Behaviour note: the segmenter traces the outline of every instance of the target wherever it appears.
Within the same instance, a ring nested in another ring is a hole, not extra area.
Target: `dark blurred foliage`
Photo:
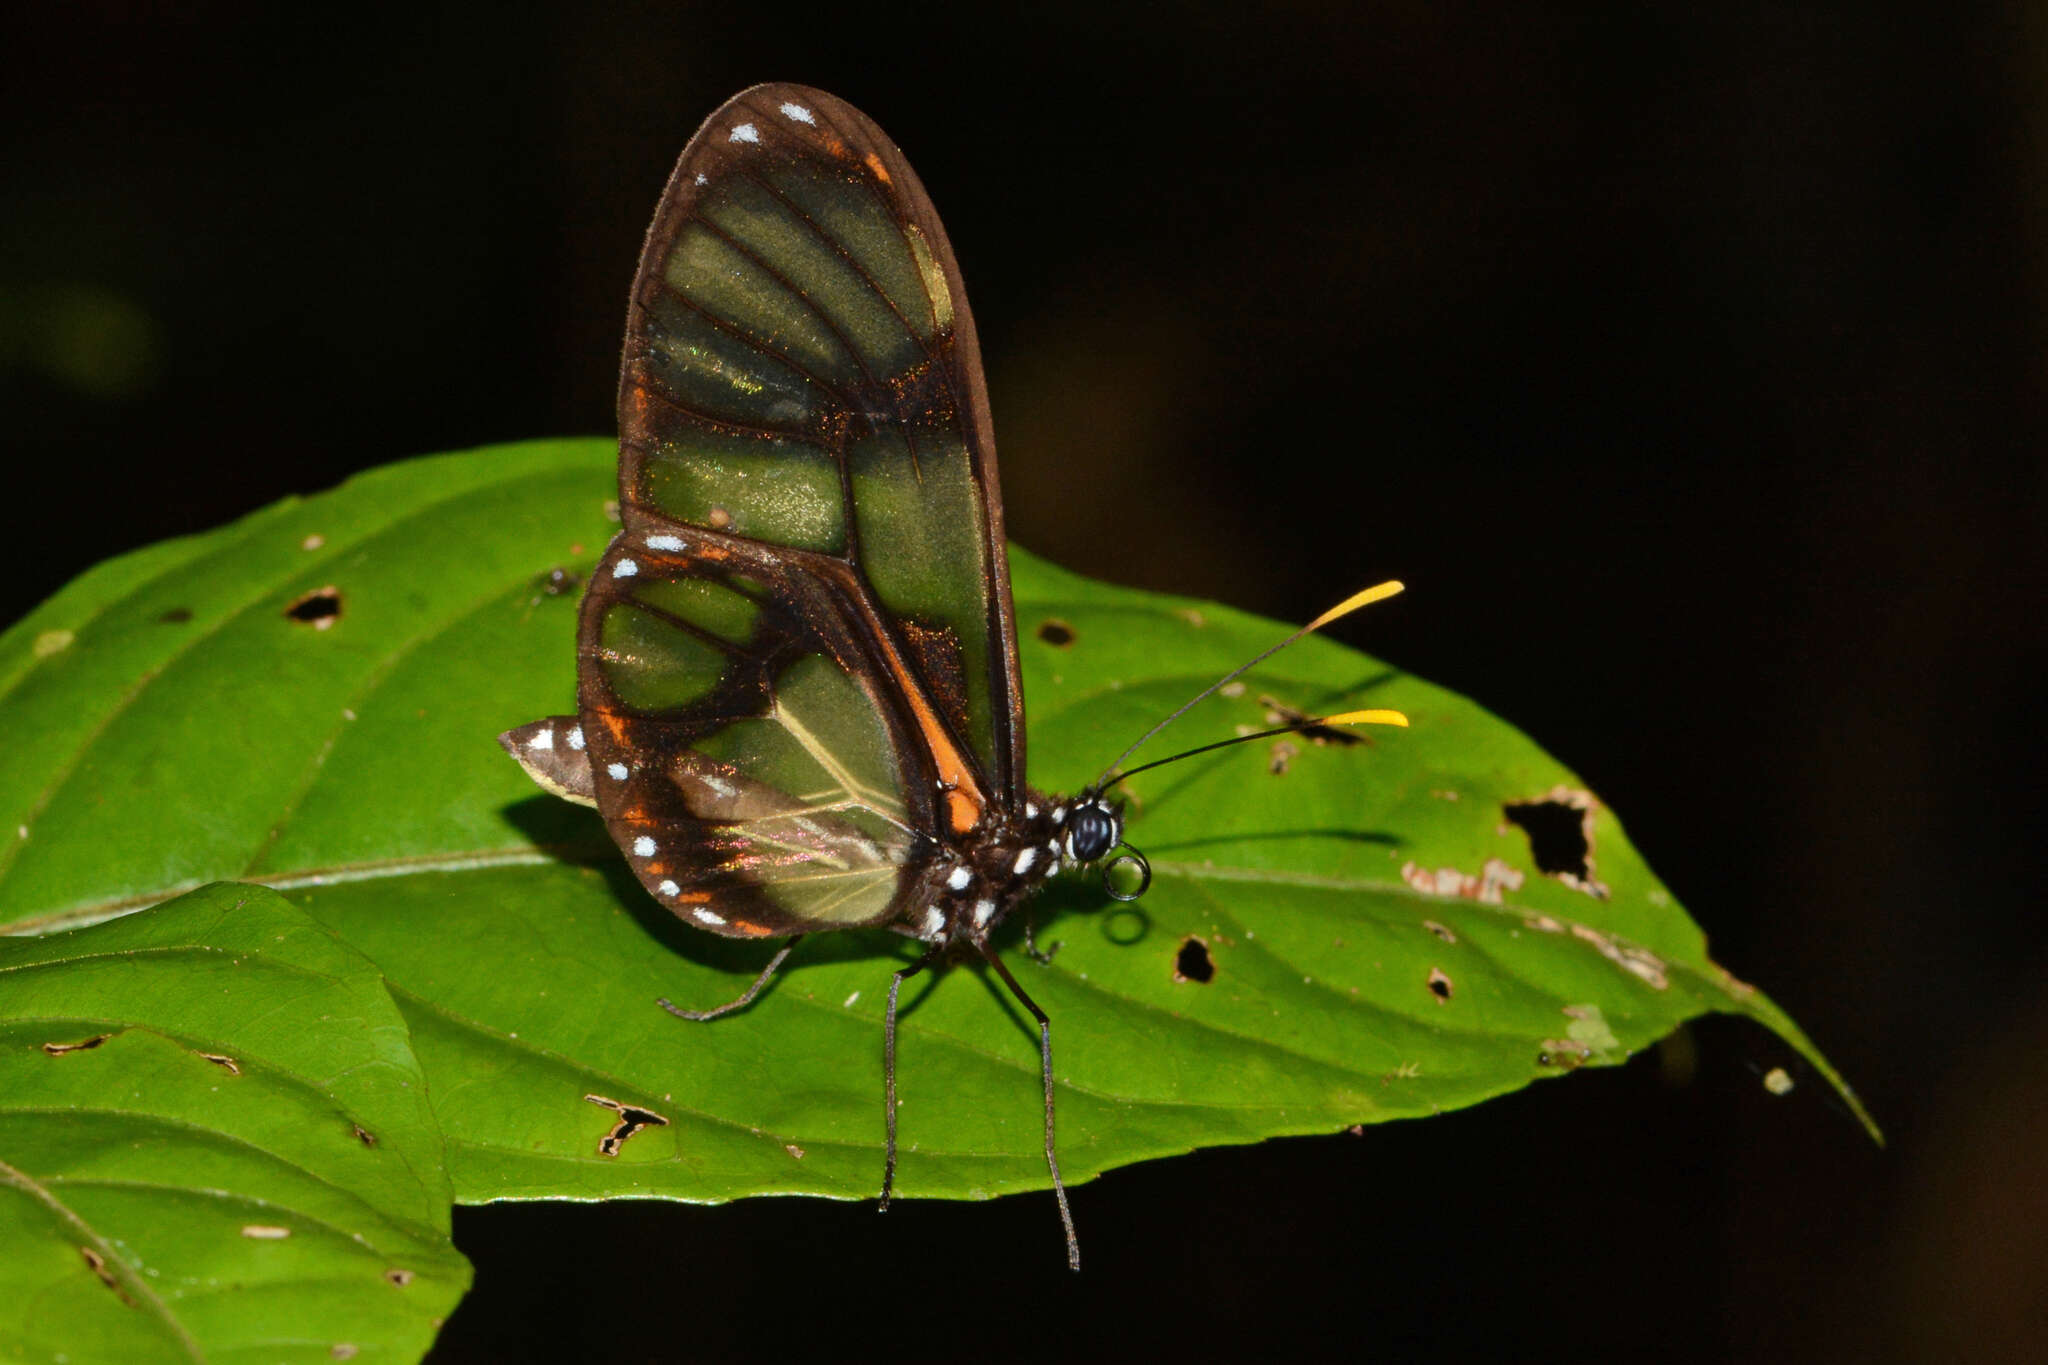
[[[1300,1353],[1376,1359],[2014,1360],[2048,1356],[2048,1014],[2040,918],[2044,303],[2048,303],[2048,13],[2033,5],[1090,4],[1011,9],[672,3],[543,10],[415,4],[404,22],[300,6],[67,4],[11,20],[0,99],[0,352],[9,470],[7,620],[96,560],[406,455],[516,437],[608,431],[623,299],[653,200],[689,131],[723,97],[758,79],[808,80],[861,104],[907,149],[949,222],[985,339],[1015,538],[1086,573],[1303,619],[1356,585],[1398,573],[1412,593],[1343,627],[1345,638],[1488,703],[1574,765],[1613,808],[1737,973],[1770,988],[1859,1085],[1893,1140],[1881,1154],[1809,1083],[1776,1100],[1756,1080],[1783,1050],[1748,1027],[1712,1022],[1622,1070],[1582,1075],[1442,1119],[1149,1164],[1074,1191],[1088,1271],[1067,1275],[1048,1198],[873,1211],[811,1201],[461,1210],[455,1227],[480,1276],[436,1357],[445,1360]]]

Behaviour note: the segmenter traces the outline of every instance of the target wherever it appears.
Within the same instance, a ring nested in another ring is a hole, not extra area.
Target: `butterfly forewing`
[[[685,150],[648,235],[630,310],[620,391],[622,533],[593,577],[581,624],[580,699],[600,808],[647,889],[678,912],[725,933],[767,933],[890,921],[903,913],[902,892],[936,835],[965,833],[991,804],[1014,804],[1023,788],[1022,722],[988,411],[973,327],[951,251],[923,189],[895,147],[861,114],[820,91],[772,85],[743,93],[711,117]]]

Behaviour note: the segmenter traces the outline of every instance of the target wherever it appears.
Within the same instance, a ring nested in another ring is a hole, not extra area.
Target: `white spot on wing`
[[[730,131],[729,140],[735,143],[759,143],[759,134],[757,128],[752,122],[735,125]]]
[[[947,879],[947,886],[955,891],[965,890],[973,880],[973,875],[970,869],[964,865],[955,868]]]
[[[659,885],[659,890],[662,895],[673,898],[679,894],[680,889],[677,883],[672,880],[663,880]]]
[[[805,107],[793,102],[785,102],[780,107],[780,112],[793,121],[815,126],[815,120],[811,111]]]
[[[568,741],[571,749],[579,752],[585,749],[585,737],[582,729],[579,724],[569,732]]]
[[[527,744],[530,749],[543,750],[553,750],[553,731],[551,727],[536,732],[528,738]]]
[[[607,765],[607,774],[615,780],[624,781],[629,775],[629,771],[626,765],[615,762]]]
[[[1034,803],[1026,801],[1025,809],[1025,815],[1027,819],[1036,819],[1038,814],[1038,809]]]
[[[1013,867],[1014,874],[1020,876],[1025,875],[1036,861],[1038,849],[1027,847],[1018,854]]]
[[[709,926],[718,927],[726,924],[725,919],[708,909],[700,907],[693,910],[693,914],[698,921]]]
[[[643,858],[653,856],[656,851],[656,842],[652,837],[643,835],[635,839],[632,848],[635,855]]]
[[[630,558],[622,558],[615,563],[611,575],[616,579],[627,578],[637,575],[639,567],[636,561]]]
[[[694,180],[696,185],[701,186],[708,184],[708,178],[705,174],[701,173],[696,174]]]
[[[644,542],[649,549],[669,552],[682,552],[686,547],[681,538],[670,534],[658,534],[645,537]]]
[[[731,784],[712,774],[700,774],[699,780],[704,786],[720,797],[730,798],[736,795],[736,790]]]

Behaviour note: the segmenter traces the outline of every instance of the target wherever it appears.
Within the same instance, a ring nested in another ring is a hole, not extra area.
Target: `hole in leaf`
[[[1048,619],[1040,624],[1036,633],[1040,640],[1056,648],[1070,648],[1076,637],[1073,628],[1063,621],[1056,619]]]
[[[667,1125],[668,1120],[659,1114],[594,1094],[586,1094],[583,1098],[588,1102],[613,1110],[619,1117],[613,1127],[599,1142],[599,1154],[609,1157],[618,1155],[625,1142],[643,1128]]]
[[[102,1034],[78,1041],[66,1043],[50,1042],[41,1045],[47,1055],[58,1056],[73,1052],[95,1049],[107,1041],[113,1035],[109,1034]]]
[[[367,1147],[373,1147],[377,1145],[378,1140],[375,1134],[364,1128],[359,1124],[351,1123],[353,1134],[357,1140]]]
[[[241,1070],[237,1062],[231,1057],[221,1054],[213,1054],[201,1052],[198,1055],[207,1061],[221,1067],[233,1075],[241,1075]]]
[[[291,1237],[291,1228],[279,1225],[249,1224],[241,1227],[241,1235],[246,1238],[261,1240],[283,1240]]]
[[[384,1272],[384,1278],[393,1285],[402,1288],[410,1285],[416,1277],[415,1272],[401,1268],[392,1268]]]
[[[1274,775],[1284,775],[1288,770],[1294,757],[1299,753],[1298,747],[1285,739],[1275,741],[1271,747],[1269,758],[1269,772]]]
[[[163,612],[158,618],[159,622],[170,624],[178,624],[189,622],[193,616],[192,609],[185,607],[174,607]]]
[[[1203,940],[1192,935],[1183,940],[1176,953],[1173,977],[1178,982],[1193,982],[1204,985],[1215,977],[1215,965]]]
[[[1433,920],[1425,920],[1422,925],[1427,931],[1447,944],[1455,944],[1457,940],[1456,934],[1447,926]]]
[[[330,585],[309,592],[294,600],[284,611],[286,618],[322,630],[329,628],[342,613],[342,598],[338,589]]]
[[[1555,878],[1567,886],[1600,899],[1607,899],[1608,889],[1594,877],[1593,828],[1594,803],[1590,793],[1558,787],[1541,800],[1504,804],[1504,818],[1524,831],[1529,840],[1532,858],[1541,873]]]
[[[1451,978],[1439,968],[1432,967],[1427,980],[1428,989],[1435,995],[1440,1002],[1448,1002],[1454,996],[1454,988]]]

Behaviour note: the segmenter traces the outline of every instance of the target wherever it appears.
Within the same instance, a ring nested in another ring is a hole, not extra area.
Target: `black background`
[[[1812,1080],[1777,1100],[1756,1079],[1784,1050],[1751,1027],[1712,1021],[1620,1070],[1583,1074],[1443,1118],[1132,1167],[1073,1191],[1088,1270],[1067,1274],[1048,1197],[959,1205],[529,1206],[458,1210],[455,1231],[479,1278],[436,1352],[438,1361],[1299,1352],[1379,1359],[1988,1360],[2048,1352],[2048,1091],[2039,860],[2048,13],[2029,5],[1090,4],[1030,9],[678,4],[544,11],[416,5],[403,23],[299,7],[63,5],[9,32],[0,133],[0,344],[8,476],[4,621],[99,559],[418,452],[611,428],[618,332],[642,231],[675,153],[717,101],[759,79],[807,80],[860,104],[907,150],[948,221],[985,341],[1013,536],[1081,572],[1303,619],[1359,584],[1398,574],[1411,593],[1344,626],[1345,639],[1485,702],[1572,764],[1613,808],[1736,973],[1768,987],[1855,1081],[1893,1140],[1876,1151]]]

